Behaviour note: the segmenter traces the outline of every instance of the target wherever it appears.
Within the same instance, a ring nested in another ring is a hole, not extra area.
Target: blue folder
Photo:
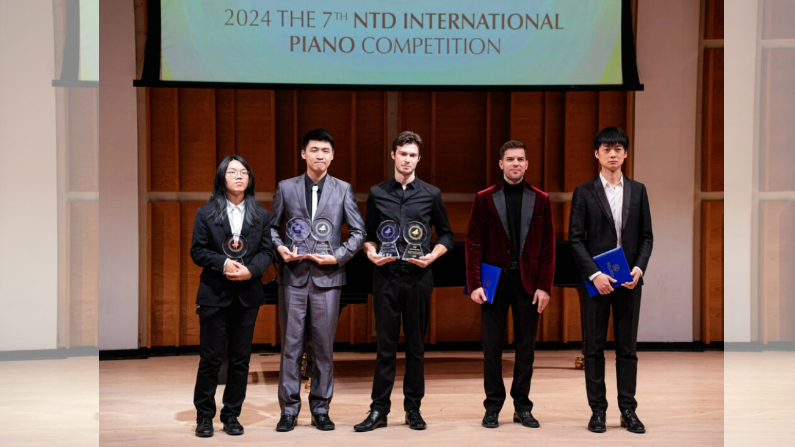
[[[596,256],[594,260],[602,273],[606,274],[614,278],[617,282],[612,285],[614,289],[621,286],[624,282],[632,282],[634,279],[631,274],[623,249],[620,246],[614,249]],[[584,281],[590,297],[592,297],[600,294],[598,290],[591,281],[586,278]]]
[[[501,268],[485,263],[481,263],[481,281],[486,297],[487,302],[491,304],[493,303],[502,270]],[[470,295],[468,288],[468,285],[465,285],[463,293],[468,296]]]

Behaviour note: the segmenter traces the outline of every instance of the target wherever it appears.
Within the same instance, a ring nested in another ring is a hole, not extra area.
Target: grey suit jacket
[[[329,219],[335,228],[330,242],[338,263],[331,265],[320,265],[311,260],[306,259],[282,264],[277,279],[278,284],[300,287],[305,285],[310,277],[316,286],[323,287],[338,287],[346,284],[345,265],[363,245],[366,239],[365,226],[350,185],[327,174],[316,213],[315,218],[322,217]],[[282,224],[295,217],[303,217],[310,220],[306,202],[304,175],[279,182],[274,196],[270,215],[271,235],[275,250],[281,246],[291,247],[293,244],[287,235],[280,237]],[[350,234],[344,244],[341,239],[341,230],[343,222],[347,225]]]

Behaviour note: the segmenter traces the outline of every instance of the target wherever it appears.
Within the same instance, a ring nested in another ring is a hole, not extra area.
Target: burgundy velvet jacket
[[[508,217],[502,180],[497,184],[480,192],[475,197],[466,235],[466,252],[467,284],[470,291],[481,287],[481,262],[503,268],[503,279],[511,261],[511,241],[509,235]],[[520,258],[520,268],[522,283],[526,292],[532,296],[538,288],[551,294],[554,276],[555,260],[555,240],[549,195],[525,183],[522,205],[521,228],[520,226],[522,252]]]

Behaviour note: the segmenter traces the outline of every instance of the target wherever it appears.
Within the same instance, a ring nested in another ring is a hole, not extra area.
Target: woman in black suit
[[[228,156],[220,164],[216,173],[213,192],[208,203],[198,209],[195,220],[190,254],[194,262],[203,269],[196,301],[200,324],[200,359],[194,394],[194,402],[197,412],[196,437],[209,437],[213,435],[212,420],[216,414],[215,394],[218,381],[218,373],[223,360],[224,343],[228,343],[227,352],[229,363],[220,417],[225,433],[239,436],[245,431],[237,419],[240,414],[246,391],[253,334],[259,307],[266,302],[260,277],[273,261],[272,243],[269,232],[269,216],[267,210],[257,203],[255,195],[255,179],[250,167],[241,156]],[[239,247],[241,242],[246,246],[245,254],[239,251],[234,259],[225,254],[224,245]]]

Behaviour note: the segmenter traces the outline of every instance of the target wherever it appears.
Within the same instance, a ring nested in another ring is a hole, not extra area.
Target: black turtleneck
[[[513,185],[503,179],[503,183],[507,212],[509,231],[509,235],[512,243],[511,254],[511,258],[512,262],[519,262],[521,251],[520,242],[520,232],[522,208],[522,204],[524,189],[524,182]]]

